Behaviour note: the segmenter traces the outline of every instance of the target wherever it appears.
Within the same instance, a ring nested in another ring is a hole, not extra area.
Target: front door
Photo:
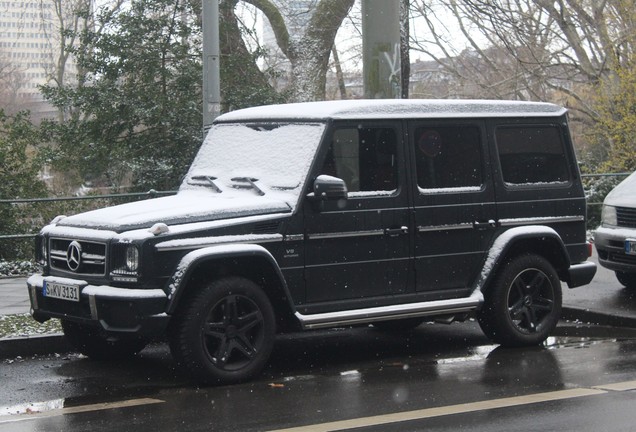
[[[403,136],[400,122],[376,122],[370,123],[359,122],[335,124],[328,133],[330,144],[319,157],[320,161],[312,178],[322,175],[328,175],[345,180],[349,192],[348,199],[337,202],[324,201],[318,205],[307,201],[304,206],[306,250],[305,276],[307,304],[314,305],[313,312],[343,309],[342,301],[351,301],[351,307],[373,306],[388,302],[388,296],[406,292],[411,266],[411,245],[410,236],[412,231],[405,179]]]

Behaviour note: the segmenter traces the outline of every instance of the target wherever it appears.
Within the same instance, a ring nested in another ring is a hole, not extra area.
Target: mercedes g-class
[[[589,283],[597,267],[587,260],[591,250],[586,238],[586,204],[564,108],[548,103],[473,100],[359,100],[304,103],[250,108],[225,114],[216,119],[177,194],[54,219],[36,238],[36,251],[44,271],[27,280],[34,319],[41,321],[59,317],[66,337],[81,352],[96,359],[137,354],[149,340],[166,336],[175,361],[201,383],[231,383],[255,377],[267,363],[277,333],[362,324],[403,332],[427,320],[451,321],[475,315],[485,334],[500,345],[515,346],[541,344],[555,327],[561,312],[561,280],[571,288]]]

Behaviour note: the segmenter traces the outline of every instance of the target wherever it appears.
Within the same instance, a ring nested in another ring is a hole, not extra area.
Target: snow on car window
[[[310,124],[275,124],[257,125],[235,124],[217,124],[209,132],[180,189],[190,189],[201,186],[200,182],[196,185],[187,183],[189,178],[200,176],[213,177],[227,187],[236,187],[237,182],[245,183],[245,179],[250,179],[265,187],[275,190],[288,191],[297,196],[304,181],[325,128],[325,124],[314,123]]]

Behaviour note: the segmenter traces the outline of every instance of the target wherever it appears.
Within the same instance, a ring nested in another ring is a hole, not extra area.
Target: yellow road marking
[[[114,409],[131,407],[143,405],[155,404],[164,402],[163,400],[148,398],[142,398],[116,402],[102,403],[57,409],[48,411],[25,414],[7,416],[0,417],[0,424],[23,421],[44,418],[80,413]]]
[[[269,432],[327,432],[416,420],[502,408],[583,397],[604,394],[610,391],[623,391],[636,390],[636,380],[595,386],[590,388],[579,388],[489,400],[438,407],[367,417],[275,430]],[[43,412],[5,416],[0,417],[0,424],[60,416],[64,415],[147,405],[161,403],[166,401],[150,398],[141,398],[116,402],[102,403],[57,409]]]
[[[623,391],[636,390],[636,381],[629,381],[625,382],[617,383],[595,386],[593,388],[602,390],[617,391]]]
[[[608,393],[598,388],[578,388],[574,389],[541,393],[461,404],[396,413],[338,421],[277,430],[269,432],[326,432],[395,423],[414,420],[418,420],[449,415],[467,413],[498,408],[502,408],[581,397]]]

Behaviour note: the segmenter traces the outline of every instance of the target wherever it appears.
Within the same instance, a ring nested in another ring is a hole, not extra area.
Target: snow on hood
[[[247,194],[230,194],[226,196],[203,190],[201,191],[180,191],[178,195],[125,204],[92,211],[65,218],[58,222],[57,226],[62,226],[108,230],[121,232],[150,227],[156,223],[164,223],[168,225],[190,223],[276,213],[288,213],[292,210],[286,202],[274,198],[251,196]]]
[[[604,201],[606,205],[625,207],[636,207],[636,172],[634,172],[613,189],[607,196]]]

